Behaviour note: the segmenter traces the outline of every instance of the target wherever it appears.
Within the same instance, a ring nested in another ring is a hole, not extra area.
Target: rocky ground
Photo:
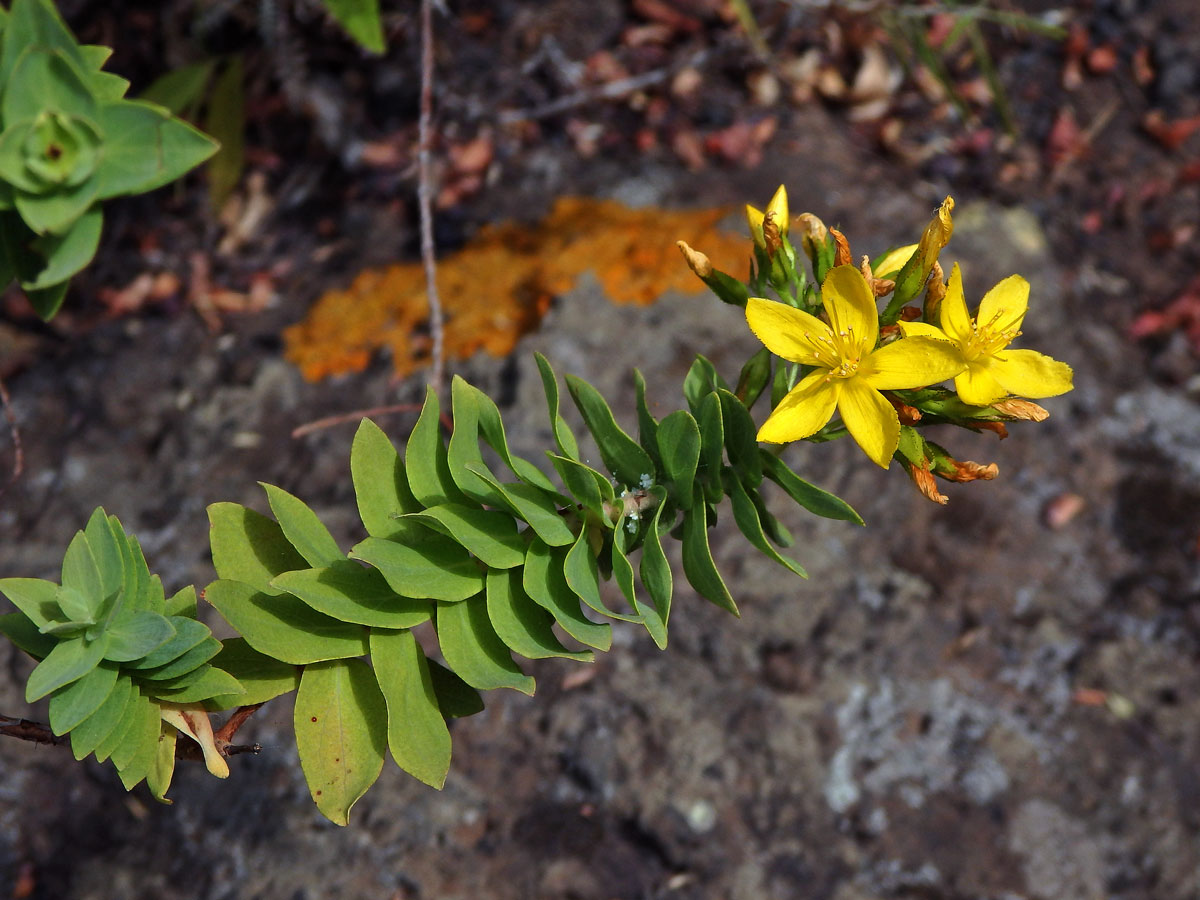
[[[1200,36],[1178,27],[1188,3],[1080,5],[1073,13],[1100,41],[1117,23],[1121,59],[1133,59],[1140,35],[1178,84],[1165,100],[1092,75],[1069,97],[1057,92],[1063,49],[1053,44],[1013,49],[1003,70],[1030,147],[1048,136],[1065,102],[1086,122],[1118,103],[1088,153],[1004,180],[983,161],[921,163],[881,152],[839,108],[808,104],[786,113],[759,166],[691,171],[671,154],[582,156],[548,124],[545,142],[504,163],[506,176],[448,218],[460,224],[544,208],[555,193],[586,191],[646,206],[760,202],[783,180],[800,208],[840,224],[861,254],[911,239],[947,191],[959,200],[948,258],[960,260],[972,295],[1015,271],[1034,285],[1023,341],[1075,366],[1076,391],[1048,402],[1048,422],[1014,427],[1008,440],[957,433],[947,439],[960,457],[999,463],[998,480],[951,488],[946,508],[921,499],[901,471],[880,472],[845,442],[790,450],[793,467],[854,504],[868,528],[806,517],[775,498],[811,578],[804,582],[752,555],[726,521],[713,536],[715,553],[744,614],[736,621],[681,588],[665,653],[633,629],[617,628],[614,649],[588,670],[560,660],[535,664],[538,696],[496,695],[483,714],[454,724],[455,760],[444,792],[431,791],[390,766],[342,830],[318,816],[297,767],[287,703],[270,703],[246,729],[265,752],[237,759],[228,784],[183,766],[169,808],[122,790],[111,769],[74,764],[62,750],[7,741],[0,748],[0,882],[13,897],[90,898],[612,898],[1181,900],[1200,893],[1200,623],[1200,422],[1194,357],[1182,328],[1137,343],[1127,331],[1139,314],[1183,296],[1196,267],[1196,184],[1183,178],[1195,138],[1168,153],[1139,124],[1154,103],[1175,118],[1196,114],[1184,96],[1199,85]],[[0,573],[53,577],[68,538],[98,503],[122,517],[169,588],[210,580],[204,506],[221,499],[262,507],[258,479],[302,494],[346,538],[356,525],[347,462],[352,425],[289,439],[292,427],[325,415],[417,397],[420,380],[393,385],[384,363],[331,383],[307,384],[280,355],[279,334],[335,276],[315,258],[284,278],[279,305],[232,319],[215,335],[190,310],[152,310],[109,320],[80,311],[59,331],[32,329],[39,348],[7,382],[24,442],[25,472],[0,502]],[[702,351],[729,377],[755,345],[736,311],[711,299],[668,295],[649,308],[616,307],[585,277],[506,361],[479,357],[455,368],[499,400],[515,442],[532,457],[549,439],[532,350],[595,383],[627,421],[632,415],[631,367],[643,370],[658,408],[670,409],[692,355]],[[386,259],[412,232],[362,203],[328,211],[357,265]],[[579,16],[626,15],[621,4],[558,3],[562,44],[579,57],[591,52]],[[285,255],[313,241],[283,215],[248,255]],[[0,686],[0,711],[26,714],[15,678]],[[398,415],[380,422],[399,438],[412,420]],[[164,223],[168,250],[189,220]]]

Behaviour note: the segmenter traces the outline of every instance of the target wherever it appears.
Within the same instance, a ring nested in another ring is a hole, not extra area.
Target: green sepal
[[[772,353],[764,346],[750,358],[744,365],[740,373],[734,393],[747,409],[751,409],[771,381]]]

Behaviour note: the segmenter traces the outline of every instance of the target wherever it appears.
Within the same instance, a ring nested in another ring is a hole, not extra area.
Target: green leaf
[[[458,603],[449,604],[439,603],[437,607],[437,632],[442,654],[450,668],[472,687],[481,690],[508,688],[530,695],[534,694],[535,680],[524,674],[512,659],[508,649],[490,624],[485,596],[480,596]]]
[[[305,668],[297,694],[294,713],[294,726],[301,765],[312,796],[319,810],[336,825],[348,825],[349,810],[377,779],[382,769],[387,747],[388,725],[387,708],[371,667],[361,660],[354,659],[314,664]]]
[[[723,389],[717,392],[721,407],[725,447],[730,463],[744,486],[749,489],[755,488],[761,483],[763,476],[761,456],[756,437],[757,430],[748,410],[736,396]]]
[[[129,791],[146,777],[153,765],[158,751],[158,743],[161,732],[161,722],[160,707],[146,697],[144,702],[138,705],[130,732],[126,735],[125,742],[113,752],[113,762],[124,787]]]
[[[104,762],[125,742],[126,738],[133,730],[138,716],[144,711],[143,707],[147,701],[134,686],[126,695],[125,702],[121,708],[119,720],[95,747],[95,754],[97,762]],[[75,731],[85,728],[86,722]]]
[[[234,54],[214,83],[208,101],[205,128],[219,144],[219,149],[208,165],[209,197],[214,211],[222,208],[242,176],[245,163],[244,137],[246,125],[245,114],[243,65],[241,55]]]
[[[625,432],[617,424],[609,407],[602,396],[593,386],[575,376],[567,375],[566,379],[569,391],[589,430],[594,437],[605,465],[621,483],[633,487],[639,486],[646,476],[652,477],[655,471],[653,463],[645,450]]]
[[[569,493],[581,505],[603,521],[607,516],[604,506],[605,501],[611,502],[616,498],[611,482],[600,473],[580,462],[547,451],[547,454]]]
[[[376,54],[381,54],[386,49],[378,0],[325,0],[326,9],[364,49]]]
[[[97,666],[103,657],[106,641],[102,639],[88,642],[80,635],[59,642],[43,660],[31,671],[26,687],[26,701],[31,703],[64,686],[84,676]]]
[[[452,385],[453,429],[447,449],[447,460],[450,472],[457,486],[468,498],[483,505],[496,507],[505,505],[504,495],[488,481],[475,474],[476,470],[487,469],[479,448],[479,436],[478,407],[473,389],[460,377],[455,375]]]
[[[170,183],[213,155],[218,149],[217,143],[189,124],[172,116],[160,106],[142,101],[119,100],[100,104],[97,120],[105,137],[105,160],[92,181],[98,186],[97,199],[103,200],[122,195],[142,193]]]
[[[295,690],[299,685],[300,670],[294,665],[280,661],[257,651],[243,638],[233,638],[224,640],[221,650],[212,660],[212,665],[232,675],[245,691],[237,693],[215,696],[205,706],[219,710],[238,706],[259,704]]]
[[[6,83],[22,51],[29,47],[38,47],[60,51],[79,67],[86,67],[86,61],[77,42],[50,0],[24,0],[18,3],[13,3],[3,35],[3,51],[0,55],[0,84]]]
[[[463,381],[463,390],[471,394],[474,400],[480,434],[485,442],[495,451],[503,462],[523,481],[551,493],[555,492],[555,487],[549,478],[531,462],[510,452],[502,419],[498,408],[493,400],[485,393]]]
[[[574,535],[556,506],[556,497],[531,484],[520,482],[502,484],[484,469],[476,469],[475,473],[492,484],[502,495],[507,506],[519,517],[526,522],[537,536],[551,546],[562,546],[572,542]]]
[[[126,591],[123,607],[126,612],[145,610],[156,612],[162,611],[165,605],[164,592],[158,575],[151,575],[139,542],[136,537],[129,535],[126,540],[130,556],[126,559],[126,572],[131,568],[137,573],[135,592]]]
[[[753,546],[769,558],[803,578],[807,578],[807,572],[795,561],[778,553],[768,541],[756,507],[739,479],[732,470],[727,470],[726,486],[732,503],[734,519],[738,528]]]
[[[125,675],[118,675],[111,689],[98,709],[70,731],[72,750],[75,760],[81,760],[96,749],[101,743],[119,724],[132,695],[137,693],[130,678]]]
[[[771,380],[771,367],[772,355],[767,348],[763,347],[748,360],[740,372],[735,394],[747,409],[751,409]]]
[[[529,547],[523,572],[523,586],[527,594],[539,605],[551,613],[557,623],[573,638],[583,644],[605,651],[611,647],[612,631],[610,624],[592,622],[582,612],[579,599],[566,580],[563,567],[567,551],[550,547],[536,538]]]
[[[216,62],[210,59],[180,67],[164,74],[149,85],[138,98],[164,107],[176,115],[181,115],[186,110],[199,104],[210,78]]]
[[[700,456],[701,442],[699,426],[690,413],[685,410],[678,410],[669,414],[659,424],[657,437],[662,467],[666,480],[665,486],[671,499],[682,509],[690,508],[692,500],[692,489]]]
[[[749,496],[756,509],[760,522],[767,537],[779,547],[791,547],[794,543],[794,539],[787,529],[768,509],[764,499],[758,491],[747,491]]]
[[[72,621],[96,621],[106,597],[95,560],[83,531],[78,531],[70,543],[63,558],[61,577],[63,591],[59,593],[60,605],[67,603],[62,610]],[[85,605],[77,609],[73,604],[79,600]]]
[[[803,480],[793,472],[779,459],[767,451],[763,451],[761,455],[765,476],[777,484],[798,504],[816,515],[832,519],[848,521],[863,525],[863,520],[859,514],[843,500]]]
[[[30,289],[25,291],[26,297],[36,313],[43,321],[48,321],[53,318],[61,307],[68,290],[68,282],[64,281],[56,285],[40,289]]]
[[[424,783],[438,789],[443,787],[451,760],[451,737],[440,709],[425,654],[410,630],[372,629],[370,637],[371,662],[380,689],[386,702],[388,746],[397,765]]]
[[[327,566],[284,573],[273,580],[274,585],[297,597],[315,610],[343,622],[389,628],[409,628],[431,619],[432,609],[428,600],[414,600],[398,595],[389,585],[379,570],[364,566],[352,560],[338,560]]]
[[[552,632],[553,617],[527,595],[522,586],[520,573],[513,570],[503,571],[489,571],[487,579],[486,602],[489,619],[501,641],[518,655],[531,659],[558,657],[592,661],[594,654],[590,651],[568,651]]]
[[[547,399],[550,421],[559,455],[579,461],[580,455],[576,439],[570,427],[560,413],[559,394],[557,379],[547,359],[542,354],[534,352],[535,357]]]
[[[415,498],[425,507],[451,502],[463,502],[465,498],[451,475],[447,461],[447,453],[440,429],[440,405],[434,390],[429,386],[421,413],[411,433],[406,448],[405,459],[409,484]]]
[[[169,805],[173,802],[165,796],[170,787],[173,778],[175,762],[177,737],[179,733],[175,727],[164,724],[160,725],[161,731],[154,761],[146,777],[148,788],[155,799],[162,803]]]
[[[172,617],[181,617],[189,619],[195,619],[197,615],[197,600],[194,586],[188,585],[180,590],[164,603],[163,614]],[[180,623],[175,622],[177,631]]]
[[[404,597],[416,599],[431,599],[449,602],[461,601],[483,590],[484,576],[478,565],[462,546],[430,530],[428,538],[417,544],[402,544],[377,538],[367,538],[352,549],[350,555],[377,567],[394,591]]]
[[[612,579],[631,608],[635,609],[640,621],[645,622],[645,618],[638,600],[634,580],[634,570],[628,559],[629,524],[638,525],[638,521],[622,513],[615,525],[611,541],[610,564]]]
[[[484,704],[480,693],[465,682],[456,674],[435,660],[427,660],[431,677],[433,689],[443,716],[450,718],[468,717],[484,710]]]
[[[105,632],[108,642],[104,655],[105,659],[115,662],[129,662],[140,659],[170,641],[177,634],[173,625],[165,616],[145,610],[141,610],[118,618]]]
[[[210,525],[210,542],[213,562],[219,578],[243,582],[258,591],[270,594],[279,594],[278,590],[270,586],[271,579],[286,571],[309,568],[308,564],[287,539],[279,525],[265,516],[238,504],[223,502],[208,506]]]
[[[418,512],[422,507],[411,492],[403,461],[389,438],[372,420],[364,418],[359,425],[351,450],[350,464],[359,515],[368,533],[373,537],[396,540],[411,530],[411,526],[399,521],[397,517],[405,513]]]
[[[99,665],[82,677],[55,692],[50,698],[48,707],[51,730],[56,736],[66,734],[98,710],[104,703],[115,686],[118,674],[117,666]]]
[[[44,112],[48,111],[94,120],[97,115],[97,104],[76,61],[69,60],[66,53],[31,45],[18,59],[6,83],[2,106],[4,123],[14,123],[35,119]]]
[[[714,392],[707,395],[700,401],[698,417],[701,440],[701,461],[703,469],[705,498],[714,503],[719,502],[724,493],[720,475],[722,466],[724,442],[724,429],[719,396]]]
[[[131,673],[143,683],[147,681],[167,682],[180,678],[194,672],[214,657],[221,649],[221,643],[209,635],[190,649],[179,655],[167,663],[152,669],[129,669]]]
[[[260,482],[267,495],[271,509],[284,535],[301,556],[313,567],[327,566],[344,557],[335,540],[318,517],[307,505],[291,494],[275,486]]]
[[[424,523],[454,540],[489,567],[497,569],[507,569],[523,564],[526,546],[511,515],[500,510],[488,510],[457,504],[448,503],[432,507],[408,516]],[[384,627],[409,627],[393,625]]]
[[[362,626],[342,622],[317,612],[298,599],[287,594],[272,596],[241,582],[218,580],[206,588],[205,597],[230,624],[256,650],[283,662],[299,665],[366,654],[366,633]]]
[[[121,547],[114,536],[105,511],[98,507],[92,514],[83,532],[96,567],[102,596],[109,597],[117,593],[123,587],[124,569],[124,560]]]
[[[701,494],[701,488],[696,486],[693,509],[684,514],[682,542],[682,562],[686,577],[696,591],[711,602],[736,616],[740,614],[713,561],[707,535],[707,507]]]
[[[729,386],[717,372],[714,366],[708,359],[701,355],[697,355],[685,377],[683,391],[691,411],[698,416],[697,412],[702,402],[707,395],[720,387],[728,390]]]
[[[637,614],[619,613],[609,608],[603,601],[600,590],[600,581],[597,560],[588,541],[588,531],[585,527],[568,553],[563,565],[564,576],[571,590],[582,599],[584,603],[595,611],[614,619],[641,623],[642,617]]]
[[[665,503],[665,490],[661,487],[656,489],[660,501],[649,525],[643,545],[639,571],[642,583],[650,595],[653,607],[649,608],[642,604],[638,608],[643,615],[644,623],[652,638],[660,649],[665,649],[667,644],[667,631],[673,588],[673,578],[670,565],[663,550],[660,537],[661,518]]]
[[[186,686],[177,688],[173,685],[168,688],[157,684],[149,686],[153,696],[168,702],[182,704],[203,702],[216,697],[243,696],[246,690],[232,674],[210,665],[198,671],[195,677],[190,677]]]
[[[36,624],[21,611],[0,615],[0,633],[6,637],[17,647],[24,652],[38,659],[44,658],[58,642],[55,638],[41,632]]]
[[[76,186],[57,189],[51,192],[35,194],[17,190],[15,194],[15,206],[21,217],[31,230],[40,236],[50,232],[62,234],[73,225],[98,198],[98,177],[93,177]]]
[[[135,658],[123,668],[134,671],[154,669],[172,662],[197,646],[207,638],[211,637],[211,632],[207,626],[193,618],[182,616],[171,616],[168,621],[174,629],[174,636],[167,641],[140,658]],[[155,615],[151,613],[140,613],[137,615]]]
[[[640,446],[646,451],[653,463],[656,472],[662,470],[662,463],[659,453],[659,446],[657,438],[658,423],[651,414],[647,404],[645,379],[639,371],[635,369],[634,376],[638,422],[638,438]]]
[[[43,266],[34,280],[21,282],[24,290],[38,290],[48,288],[66,281],[87,266],[94,257],[98,246],[103,224],[103,213],[98,204],[88,209],[62,234],[43,234],[30,241],[28,245],[32,255],[40,260]]]
[[[49,625],[57,621],[62,621],[61,611],[57,601],[58,585],[47,580],[30,578],[0,578],[0,591],[37,627]]]

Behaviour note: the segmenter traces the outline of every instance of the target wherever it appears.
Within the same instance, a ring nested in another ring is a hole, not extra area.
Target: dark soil
[[[227,784],[182,765],[169,808],[122,790],[111,768],[74,764],[64,750],[9,741],[0,746],[0,893],[33,898],[711,898],[1183,900],[1200,896],[1200,377],[1184,325],[1131,338],[1138,317],[1185,297],[1200,264],[1200,134],[1162,128],[1200,114],[1200,35],[1190,0],[1075,2],[1054,8],[1075,35],[1068,42],[986,27],[1020,134],[1006,139],[995,104],[977,103],[973,123],[903,81],[880,117],[857,122],[851,103],[790,97],[751,107],[747,85],[764,67],[712,2],[457,2],[437,23],[440,185],[458,184],[439,212],[439,248],[450,251],[489,220],[538,217],[563,192],[675,207],[762,202],[785,181],[794,207],[839,224],[860,254],[911,240],[947,192],[958,200],[949,258],[961,261],[972,297],[1014,271],[1034,284],[1024,341],[1075,366],[1076,391],[1047,403],[1049,421],[1013,427],[1009,440],[956,433],[947,438],[960,457],[999,463],[999,480],[949,488],[946,508],[924,501],[897,467],[883,474],[846,443],[790,450],[796,468],[857,506],[868,529],[802,516],[775,498],[811,578],[803,582],[753,556],[725,521],[712,536],[717,558],[744,612],[737,621],[681,589],[667,652],[628,628],[582,683],[572,663],[537,663],[538,696],[491,696],[486,713],[454,724],[455,760],[444,792],[431,791],[390,766],[341,830],[315,812],[297,764],[286,701],[268,704],[242,732],[265,752],[236,759]],[[215,253],[223,229],[207,211],[201,184],[112,205],[103,250],[51,326],[36,325],[9,296],[0,359],[24,446],[24,471],[0,501],[0,574],[54,577],[68,538],[101,503],[137,534],[168,589],[211,581],[204,506],[227,499],[262,508],[259,479],[299,493],[347,540],[357,525],[347,463],[352,424],[291,440],[291,428],[322,416],[417,398],[421,379],[393,385],[384,359],[361,375],[308,385],[281,356],[280,329],[364,266],[412,257],[418,38],[413,3],[389,16],[389,55],[367,60],[307,3],[210,5],[204,36],[188,4],[64,2],[81,37],[117,46],[113,66],[139,85],[202,52],[246,52],[248,171],[264,174],[275,212],[234,253]],[[585,278],[508,360],[476,358],[454,368],[498,399],[521,451],[536,456],[548,441],[533,349],[594,383],[631,419],[631,367],[644,371],[659,410],[673,409],[687,364],[702,351],[729,377],[756,345],[736,311],[707,298],[668,296],[649,308],[615,307]],[[812,48],[850,79],[878,20],[812,3],[750,3],[779,62]],[[146,270],[192,277],[194,253],[211,261],[212,282],[239,292],[267,273],[279,300],[258,314],[224,314],[214,333],[179,293],[116,317],[105,300]],[[630,75],[696,66],[703,93],[689,99],[656,82],[638,99],[581,103],[560,114],[511,119],[586,88],[573,67],[609,50]],[[488,134],[496,155],[481,184],[463,184],[449,148]],[[20,702],[26,662],[6,649],[13,678],[0,689],[0,712],[45,718]],[[666,5],[692,22],[637,46],[626,30],[660,22]],[[777,120],[771,139],[729,150],[733,125]],[[951,66],[964,85],[977,76],[969,55]],[[413,417],[380,420],[399,439]]]

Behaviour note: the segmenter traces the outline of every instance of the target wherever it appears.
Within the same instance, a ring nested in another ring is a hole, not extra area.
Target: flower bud
[[[800,239],[802,248],[807,256],[811,259],[815,258],[820,249],[824,247],[828,236],[828,230],[824,223],[816,216],[810,213],[802,213],[797,219],[801,235]]]
[[[690,269],[701,279],[706,279],[710,277],[713,271],[712,263],[706,255],[690,247],[686,242],[679,240],[677,246],[683,254]]]
[[[1016,398],[1011,398],[992,403],[992,408],[1007,419],[1039,422],[1043,421],[1049,417],[1049,412],[1038,404],[1028,400]]]

